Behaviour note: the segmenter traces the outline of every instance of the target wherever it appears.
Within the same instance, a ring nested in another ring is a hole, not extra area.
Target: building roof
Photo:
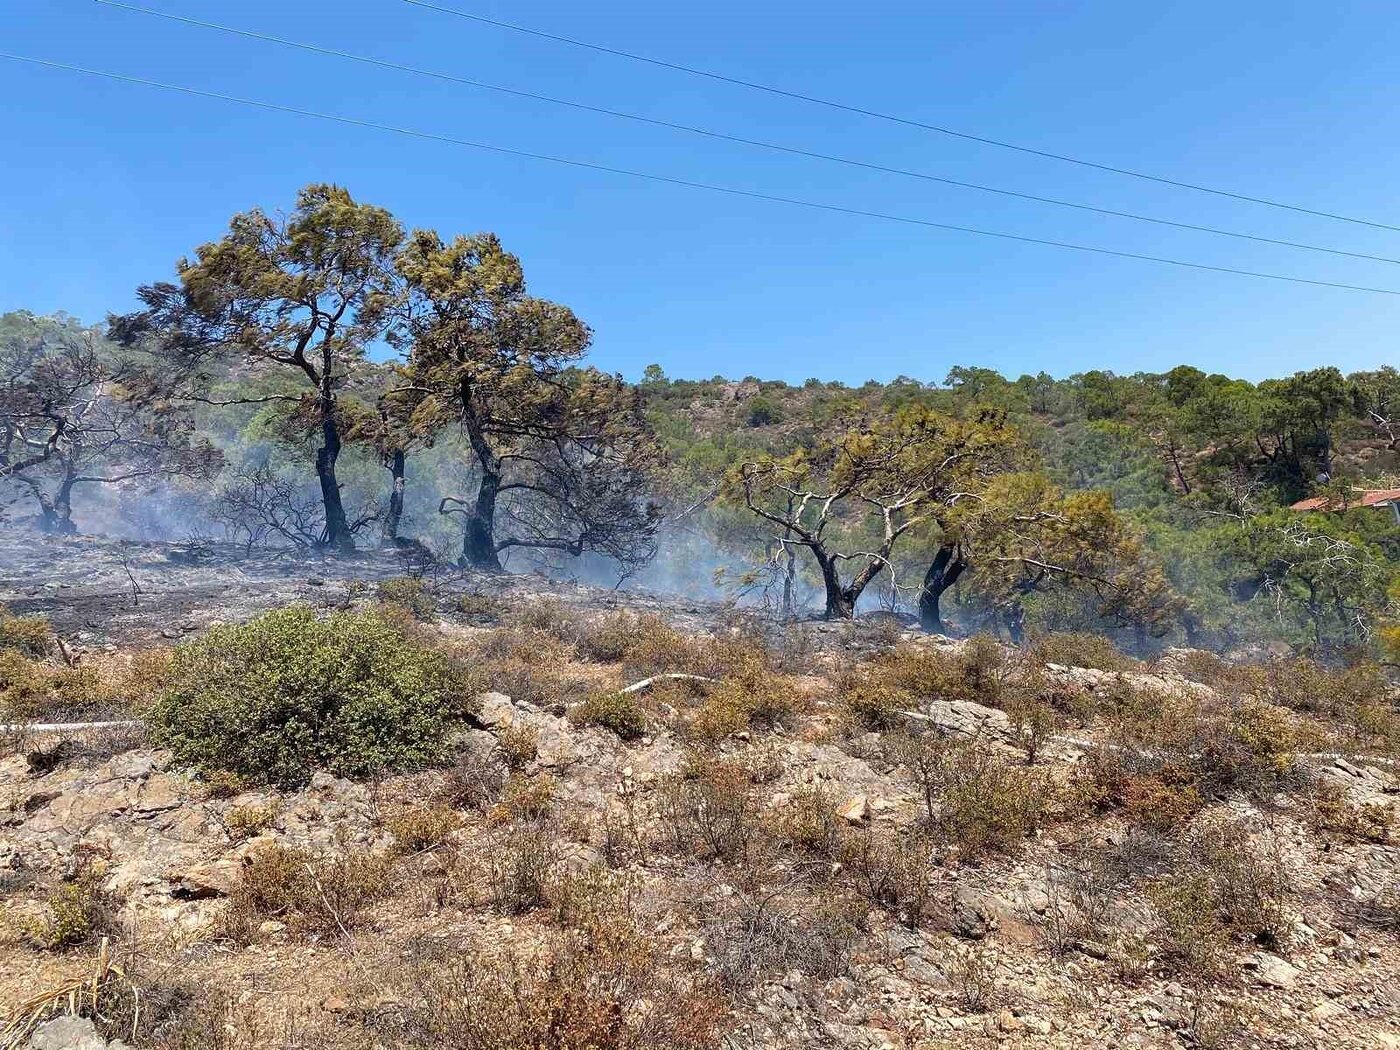
[[[1400,502],[1400,487],[1391,489],[1356,490],[1356,496],[1344,505],[1330,497],[1322,496],[1308,498],[1292,504],[1289,509],[1296,511],[1315,511],[1347,509],[1353,507],[1385,507]]]

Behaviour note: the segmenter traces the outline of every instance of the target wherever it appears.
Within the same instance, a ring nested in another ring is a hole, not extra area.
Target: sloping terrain
[[[1381,738],[1363,736],[1350,705],[1393,703],[1393,696],[1344,699],[1349,680],[1320,676],[1303,691],[1178,650],[1149,667],[1072,638],[1029,654],[914,635],[895,620],[773,628],[716,607],[511,579],[448,578],[400,591],[374,586],[404,570],[393,558],[307,566],[246,562],[232,583],[226,569],[162,549],[73,540],[33,547],[2,584],[12,612],[49,615],[79,667],[109,647],[148,646],[286,603],[398,608],[409,636],[470,666],[480,691],[443,767],[353,781],[311,770],[302,786],[187,771],[137,731],[12,736],[0,761],[0,995],[15,1046],[45,1044],[44,1019],[76,1010],[107,1038],[139,1047],[951,1047],[1400,1047],[1400,854],[1393,828],[1399,785]]]

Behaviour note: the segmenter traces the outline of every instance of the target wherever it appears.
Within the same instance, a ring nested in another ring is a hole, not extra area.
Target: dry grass
[[[924,801],[924,820],[931,833],[969,860],[990,852],[1012,850],[1032,834],[1057,802],[1057,790],[1048,776],[1040,771],[1009,766],[978,740],[960,741],[927,734],[902,739],[895,751],[909,769]]]
[[[455,810],[445,805],[417,805],[404,808],[385,820],[385,827],[394,837],[394,849],[401,854],[414,854],[439,847],[462,823],[461,815]]]
[[[363,921],[367,907],[389,893],[392,861],[359,849],[339,854],[318,854],[274,844],[266,846],[246,857],[237,883],[229,896],[229,906],[223,917],[223,935],[241,944],[254,940],[262,921],[277,920],[308,934],[349,936]]]
[[[139,990],[128,977],[126,968],[116,959],[108,939],[104,937],[98,947],[91,971],[63,980],[32,994],[12,1007],[0,1023],[0,1048],[17,1050],[26,1045],[34,1029],[44,1020],[65,1014],[78,1017],[91,1017],[114,1013],[131,1014],[132,1020],[130,1038],[134,1039],[140,1023]]]

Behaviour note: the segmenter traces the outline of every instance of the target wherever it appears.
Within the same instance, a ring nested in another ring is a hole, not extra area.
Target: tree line
[[[940,383],[836,384],[668,380],[656,365],[635,385],[586,363],[592,332],[568,307],[529,294],[520,261],[493,235],[406,231],[394,216],[331,185],[310,185],[284,215],[254,209],[234,216],[223,234],[176,263],[174,277],[138,288],[139,309],[88,328],[71,318],[14,313],[0,318],[0,473],[11,518],[26,507],[47,532],[73,532],[75,492],[108,489],[135,503],[164,486],[204,492],[200,521],[251,547],[272,544],[345,555],[369,543],[394,547],[453,542],[456,561],[493,573],[518,559],[605,561],[623,577],[644,570],[663,543],[698,540],[715,552],[722,585],[768,599],[789,618],[813,595],[829,618],[850,618],[864,599],[915,609],[928,629],[945,630],[951,605],[963,626],[991,627],[1015,639],[1041,629],[1108,629],[1140,648],[1176,639],[1228,647],[1266,636],[1319,649],[1371,646],[1394,616],[1400,530],[1373,510],[1299,516],[1287,504],[1318,491],[1346,506],[1355,489],[1382,484],[1400,466],[1400,376],[1391,367],[1349,375],[1328,367],[1256,384],[1183,366],[1162,374],[1004,377],[986,368],[953,367]]]

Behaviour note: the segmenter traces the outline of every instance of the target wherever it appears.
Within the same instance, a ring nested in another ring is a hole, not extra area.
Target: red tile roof
[[[1400,500],[1400,488],[1392,489],[1358,490],[1356,496],[1345,506],[1350,507],[1367,507],[1388,506]],[[1344,509],[1339,502],[1334,507],[1334,502],[1330,497],[1321,496],[1304,499],[1291,505],[1289,509],[1296,511],[1310,511]]]

